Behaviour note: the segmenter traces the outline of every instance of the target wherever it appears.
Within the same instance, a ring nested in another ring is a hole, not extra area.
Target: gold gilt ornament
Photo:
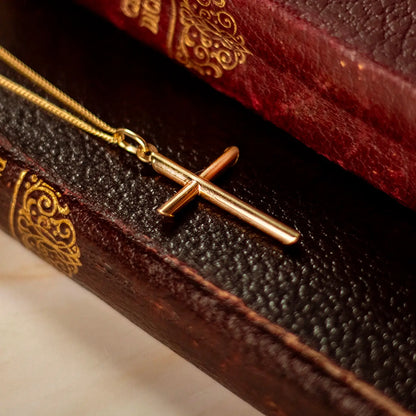
[[[196,71],[203,76],[221,77],[224,71],[229,71],[244,63],[250,52],[245,45],[244,39],[238,32],[236,21],[225,9],[225,0],[184,0],[180,2],[179,17],[180,22],[183,26],[175,56],[177,60],[187,67]]]
[[[67,205],[60,202],[61,194],[48,184],[34,175],[27,175],[28,171],[22,171],[14,191],[10,213],[10,226],[13,235],[21,241],[24,246],[31,250],[67,275],[72,276],[76,274],[81,265],[80,258],[80,250],[76,242],[76,233],[72,222],[68,217],[70,211]],[[16,206],[22,206],[16,212]]]

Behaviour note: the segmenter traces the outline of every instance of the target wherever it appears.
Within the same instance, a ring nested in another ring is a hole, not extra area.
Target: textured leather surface
[[[415,49],[411,43],[414,29],[411,4],[403,0],[397,2],[363,1],[358,2],[338,1],[325,2],[257,0],[228,0],[222,4],[234,19],[249,51],[246,62],[217,78],[202,76],[215,88],[237,99],[321,154],[360,176],[416,211],[416,90],[413,78],[401,71],[399,63],[405,60],[411,67]],[[161,2],[160,26],[157,36],[142,27],[138,18],[127,17],[121,10],[119,0],[78,0],[140,40],[160,50],[180,62],[185,27],[179,19],[182,2],[165,0]],[[173,17],[177,16],[172,42],[167,40]],[[215,2],[203,2],[213,12],[218,9]],[[197,73],[198,59],[196,65],[184,64]],[[192,54],[192,47],[188,44],[188,53]],[[388,57],[381,61],[379,55]],[[213,49],[211,58],[217,54]]]
[[[245,304],[266,318],[298,335],[303,342],[321,352],[411,410],[416,410],[416,362],[415,273],[416,216],[384,195],[315,154],[287,135],[213,90],[164,58],[146,49],[98,19],[71,6],[55,6],[53,1],[28,2],[20,0],[0,4],[0,37],[2,43],[25,61],[111,124],[136,130],[172,158],[196,171],[207,165],[230,144],[237,144],[242,152],[239,163],[219,181],[223,187],[300,230],[303,236],[298,247],[283,249],[277,244],[204,202],[195,203],[173,223],[165,223],[154,210],[178,189],[169,181],[158,177],[132,157],[74,129],[4,91],[0,91],[0,134],[12,141],[15,157],[26,154],[48,179],[75,195],[100,216],[104,215],[134,239],[146,237],[149,246],[168,256],[176,257],[210,282],[242,299]],[[1,71],[11,74],[2,64]]]
[[[276,0],[276,3],[282,3],[289,6],[302,18],[325,30],[331,35],[337,38],[353,49],[364,53],[376,62],[394,70],[415,82],[416,78],[416,3],[411,0],[359,0]]]

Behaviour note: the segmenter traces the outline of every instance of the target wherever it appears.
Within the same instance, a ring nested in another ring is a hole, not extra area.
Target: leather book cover
[[[406,415],[416,411],[416,364],[415,274],[416,214],[314,152],[278,128],[212,88],[163,55],[153,51],[80,6],[67,2],[14,0],[0,3],[0,44],[111,125],[127,127],[139,133],[175,161],[196,172],[209,165],[230,144],[240,147],[240,161],[215,182],[225,189],[299,230],[303,235],[297,245],[286,248],[203,200],[196,200],[175,221],[166,222],[155,209],[172,196],[178,187],[139,162],[134,156],[85,133],[0,88],[0,227],[140,326],[267,415],[343,415],[347,416]],[[0,63],[0,72],[30,87],[27,81]]]
[[[416,209],[416,80],[415,63],[416,49],[414,41],[416,6],[407,0],[382,1],[378,0],[341,1],[334,0],[76,0],[99,13],[140,40],[160,50],[201,77],[217,89],[237,99],[326,157],[367,180],[411,208]]]

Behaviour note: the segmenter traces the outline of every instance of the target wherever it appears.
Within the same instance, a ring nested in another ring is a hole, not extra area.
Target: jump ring
[[[145,154],[149,152],[149,146],[147,142],[139,135],[128,129],[124,128],[118,128],[114,134],[114,137],[118,145],[125,150],[130,153],[135,154],[141,153]],[[126,138],[130,139],[138,145],[138,146],[128,142]]]

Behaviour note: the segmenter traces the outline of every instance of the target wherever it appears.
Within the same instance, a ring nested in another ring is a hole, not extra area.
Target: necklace
[[[139,135],[125,128],[113,128],[97,117],[76,101],[60,90],[5,49],[0,46],[0,59],[63,104],[66,109],[58,106],[43,98],[30,90],[0,74],[0,86],[22,97],[63,120],[109,143],[117,145],[124,150],[137,156],[140,161],[151,165],[156,172],[163,175],[181,185],[183,188],[157,210],[164,216],[173,217],[175,213],[198,195],[255,227],[287,246],[298,241],[300,233],[265,213],[244,202],[209,181],[216,176],[226,168],[236,163],[240,151],[234,146],[227,148],[222,155],[198,175],[195,174],[158,152],[155,146],[149,143]]]

